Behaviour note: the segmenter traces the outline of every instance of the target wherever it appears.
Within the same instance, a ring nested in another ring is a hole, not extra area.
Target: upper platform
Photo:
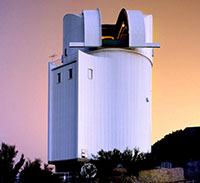
[[[83,10],[81,14],[68,14],[64,16],[63,23],[63,62],[65,63],[71,60],[75,59],[78,50],[81,50],[87,52],[91,50],[100,48],[109,47],[128,48],[132,49],[143,48],[159,48],[161,44],[157,43],[153,43],[152,15],[143,15],[141,11],[135,10],[130,10],[122,9],[118,17],[116,24],[101,24],[101,17],[100,10],[99,9],[95,10]]]

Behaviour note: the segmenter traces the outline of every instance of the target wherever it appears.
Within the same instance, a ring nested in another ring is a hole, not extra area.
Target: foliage
[[[167,135],[162,139],[154,144],[152,147],[152,157],[154,161],[158,166],[162,162],[171,162],[174,168],[175,167],[184,167],[186,163],[187,162],[193,160],[193,161],[200,160],[200,150],[198,147],[199,142],[200,138],[200,128],[196,127],[192,128],[187,128],[184,130],[179,130]]]
[[[15,151],[15,146],[10,146],[4,143],[1,144],[0,155],[0,182],[6,183],[10,183],[14,182],[16,177],[19,172],[20,168],[23,166],[25,159],[24,160],[24,155],[22,154],[20,159],[18,163],[16,163],[16,165],[14,160],[17,155],[18,151],[16,149]]]
[[[149,154],[147,153],[140,153],[138,149],[136,147],[133,151],[129,149],[127,149],[123,152],[118,151],[120,150],[115,149],[112,151],[105,151],[103,150],[99,151],[97,155],[95,157],[93,154],[93,158],[92,162],[96,165],[98,172],[98,177],[105,179],[110,176],[113,175],[113,169],[119,166],[126,168],[128,176],[129,175],[137,175],[140,170],[142,169],[146,169],[148,168],[144,162],[147,161],[147,157],[149,157]]]
[[[49,168],[47,164],[44,164],[44,168],[42,170],[41,166],[41,162],[42,163],[40,159],[35,159],[32,163],[29,159],[25,164],[25,167],[24,165],[22,172],[21,170],[19,182],[22,183],[55,183],[59,182],[59,180],[53,173],[51,168]]]

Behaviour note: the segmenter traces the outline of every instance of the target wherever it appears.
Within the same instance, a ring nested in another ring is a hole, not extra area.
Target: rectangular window
[[[72,79],[72,68],[68,70],[68,79]]]
[[[57,73],[57,83],[60,83],[61,81],[61,73]]]
[[[88,72],[88,79],[93,79],[93,69],[90,69],[89,67]]]
[[[67,53],[67,48],[65,48],[65,56],[69,55]]]

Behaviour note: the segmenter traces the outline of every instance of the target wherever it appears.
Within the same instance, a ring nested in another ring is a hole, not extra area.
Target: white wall
[[[95,154],[100,150],[112,150],[116,148],[122,151],[127,147],[131,149],[137,147],[142,151],[150,151],[151,145],[151,82],[152,66],[149,60],[145,57],[134,52],[123,49],[103,49],[92,53],[90,55],[79,51],[78,68],[79,68],[78,77],[78,81],[79,85],[78,90],[78,156],[81,157],[81,149],[88,149],[88,155]],[[92,80],[88,79],[88,68],[93,69],[93,74],[94,76]],[[148,96],[149,103],[146,101]]]
[[[49,113],[50,113],[49,118],[49,155],[48,160],[51,161],[71,159],[77,158],[77,62],[58,68],[54,70],[50,71],[52,76],[50,80],[51,90],[51,94],[49,100],[49,106],[50,104]],[[72,67],[72,79],[68,80],[68,70]],[[61,73],[61,82],[57,84],[57,73]]]
[[[152,66],[150,60],[146,57],[131,50],[114,48],[112,49],[103,49],[92,52],[88,54],[79,51],[78,62],[63,66],[52,70],[50,81],[51,94],[49,100],[49,154],[49,161],[66,160],[68,159],[81,158],[81,149],[86,149],[90,158],[92,154],[96,155],[99,150],[112,150],[116,148],[123,152],[127,147],[133,149],[135,146],[144,152],[150,151],[151,147],[151,74]],[[68,81],[68,69],[73,68],[73,78]],[[93,79],[88,78],[88,69],[93,69]],[[61,72],[61,83],[57,83],[57,73]]]

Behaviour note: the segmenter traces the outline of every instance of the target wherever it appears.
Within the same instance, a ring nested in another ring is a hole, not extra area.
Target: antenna
[[[56,56],[57,58],[57,54],[54,54],[48,57],[53,60],[51,60],[52,62],[55,61]]]

